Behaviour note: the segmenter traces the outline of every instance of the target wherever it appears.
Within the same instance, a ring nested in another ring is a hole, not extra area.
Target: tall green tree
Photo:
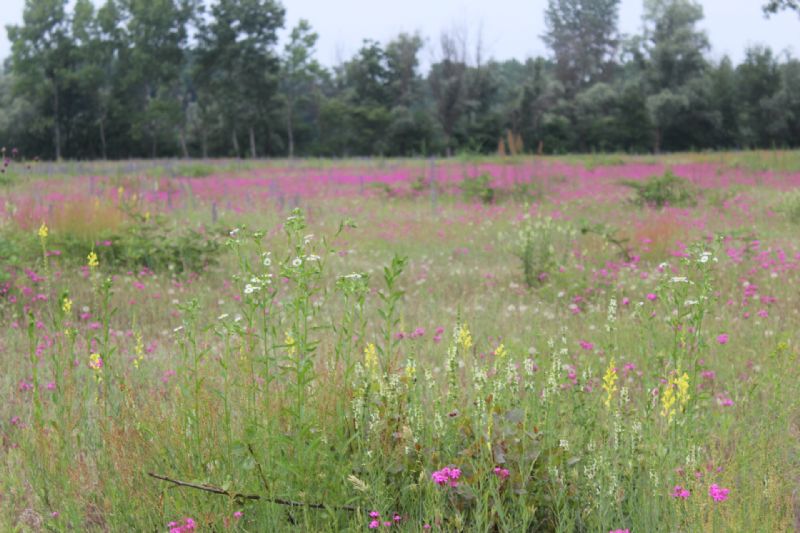
[[[619,0],[549,0],[545,15],[547,30],[543,37],[545,44],[552,50],[556,67],[556,76],[572,94],[592,83],[606,79],[618,45],[617,27]]]
[[[70,21],[66,10],[67,0],[26,0],[22,25],[13,25],[7,26],[8,37],[12,48],[10,66],[15,75],[15,93],[30,95],[40,109],[42,119],[52,130],[52,144],[54,157],[59,161],[62,156],[62,129],[64,121],[62,107],[63,96],[67,89],[69,69],[72,61],[73,45],[70,33]]]
[[[318,36],[312,29],[310,23],[305,20],[300,20],[295,28],[291,31],[288,42],[285,46],[282,61],[281,89],[285,98],[286,112],[286,123],[288,154],[289,158],[294,157],[295,149],[295,116],[296,108],[303,100],[314,97],[318,91],[317,82],[322,70],[318,62],[314,58],[315,48]]]

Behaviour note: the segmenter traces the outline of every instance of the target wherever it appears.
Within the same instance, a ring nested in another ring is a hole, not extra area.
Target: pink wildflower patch
[[[435,483],[441,486],[449,485],[451,487],[457,487],[458,483],[457,481],[461,475],[461,469],[454,467],[446,467],[432,473],[431,478]]]

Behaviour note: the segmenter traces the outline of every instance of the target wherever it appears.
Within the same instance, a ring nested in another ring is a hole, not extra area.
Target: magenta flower
[[[233,515],[236,520],[241,519],[243,516],[243,512],[241,511],[235,511]]]
[[[721,487],[716,484],[712,484],[709,488],[708,494],[713,500],[718,502],[725,501],[728,497],[730,489]]]
[[[671,494],[672,498],[688,499],[690,496],[690,492],[686,489],[679,485],[676,485],[673,490]]]
[[[594,347],[593,343],[590,342],[585,340],[581,340],[579,343],[582,349],[586,350],[588,351],[593,349]]]
[[[369,524],[369,529],[376,529],[380,527],[380,522],[377,520],[372,520]]]
[[[658,296],[654,293],[648,293],[647,296],[646,296],[649,301],[653,301],[657,300]]]
[[[727,333],[723,333],[723,334],[718,335],[716,339],[717,341],[720,345],[724,345],[728,343],[729,339],[729,335]]]
[[[461,470],[457,468],[444,467],[446,468],[432,472],[431,478],[435,483],[441,486],[449,485],[450,487],[454,487],[458,486],[457,480],[461,477]]]
[[[494,470],[494,474],[502,480],[503,480],[507,479],[510,475],[510,473],[508,469],[503,468],[499,467],[495,467]]]
[[[369,513],[369,517],[375,519],[380,518],[380,513],[377,511],[372,511]]]
[[[617,529],[613,530],[610,530],[609,533],[630,533],[630,530],[628,529]]]

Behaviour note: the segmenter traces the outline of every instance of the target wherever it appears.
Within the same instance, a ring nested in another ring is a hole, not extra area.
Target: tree
[[[703,95],[703,86],[697,81],[704,76],[707,65],[704,54],[709,47],[707,35],[695,27],[703,17],[702,7],[693,0],[646,0],[644,17],[645,23],[645,47],[649,57],[646,75],[650,89],[647,105],[654,128],[654,151],[659,152],[665,143],[672,148],[691,148],[689,137],[697,134],[697,120],[701,114],[699,106],[707,95]]]
[[[211,8],[212,21],[201,25],[197,73],[203,88],[211,93],[216,101],[230,133],[235,155],[239,156],[238,128],[241,124],[247,128],[251,157],[257,157],[256,130],[259,126],[265,126],[265,135],[268,143],[272,137],[271,119],[277,107],[275,100],[277,95],[280,61],[275,52],[274,47],[277,41],[277,31],[283,26],[285,14],[283,7],[276,0],[218,0]]]
[[[293,158],[295,150],[294,133],[294,121],[295,111],[299,99],[308,98],[315,90],[315,82],[321,72],[321,68],[313,56],[318,35],[312,31],[310,24],[305,20],[300,20],[297,26],[292,30],[282,58],[282,81],[281,86],[286,102],[286,121],[288,153],[289,158]]]
[[[773,14],[785,9],[794,10],[800,12],[800,0],[769,0],[763,7],[765,13],[769,14]]]
[[[547,30],[543,37],[544,42],[553,51],[556,67],[556,76],[564,85],[571,94],[593,83],[604,79],[618,45],[617,26],[619,0],[549,0],[545,15]]]
[[[42,112],[53,131],[53,152],[56,159],[60,160],[62,156],[62,97],[66,90],[67,76],[71,60],[72,44],[69,32],[69,19],[66,12],[67,0],[27,0],[23,13],[23,26],[7,26],[8,38],[12,45],[11,68],[15,72],[16,94],[26,93],[32,96],[42,108]]]
[[[464,111],[466,65],[466,38],[463,32],[455,31],[451,33],[443,32],[440,39],[441,51],[441,59],[431,67],[428,77],[428,81],[435,104],[437,118],[442,128],[445,139],[445,148],[448,156],[452,155],[453,137],[457,123]]]

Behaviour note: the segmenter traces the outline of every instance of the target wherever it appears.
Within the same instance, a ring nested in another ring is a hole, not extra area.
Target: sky
[[[468,29],[474,46],[480,29],[486,58],[501,60],[514,58],[522,60],[528,57],[548,54],[540,38],[545,29],[543,12],[548,0],[282,0],[287,12],[287,31],[301,18],[307,19],[318,34],[317,58],[323,65],[333,66],[350,57],[358,50],[365,37],[384,43],[399,33],[419,31],[428,42],[421,58],[424,65],[432,61],[439,33],[456,27]],[[793,12],[784,12],[766,19],[761,10],[762,0],[700,0],[706,17],[700,26],[708,32],[712,47],[711,58],[718,59],[727,53],[737,64],[743,57],[746,46],[765,43],[778,52],[788,51],[800,57],[800,16]],[[11,52],[4,26],[21,23],[24,0],[0,0],[0,58],[6,58]],[[623,33],[632,34],[641,31],[642,0],[621,0],[619,27]]]

